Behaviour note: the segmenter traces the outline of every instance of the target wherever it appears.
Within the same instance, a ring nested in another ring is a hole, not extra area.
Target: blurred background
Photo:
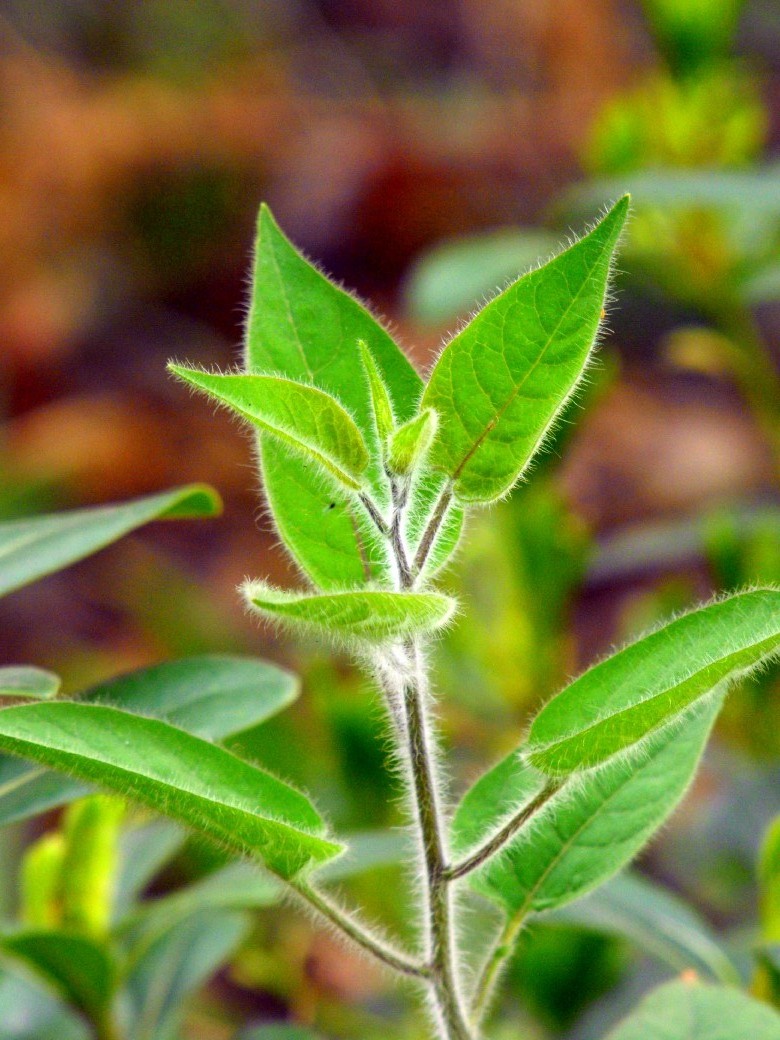
[[[529,712],[574,672],[615,643],[716,590],[780,578],[780,7],[774,0],[257,0],[3,0],[0,8],[0,516],[5,518],[126,498],[192,480],[211,482],[226,500],[220,521],[157,525],[4,600],[0,608],[1,658],[54,668],[71,691],[133,667],[203,651],[261,653],[302,673],[305,694],[294,709],[252,735],[251,754],[310,791],[342,832],[399,824],[393,780],[382,757],[381,719],[361,676],[311,645],[280,643],[244,615],[234,590],[244,575],[294,581],[263,513],[248,437],[165,377],[168,357],[227,367],[239,359],[256,209],[262,199],[306,256],[369,301],[424,370],[444,336],[483,299],[594,219],[606,202],[631,189],[636,206],[617,274],[610,329],[586,390],[527,487],[473,523],[447,581],[464,599],[465,614],[437,655],[445,741],[454,748],[453,784],[459,790],[517,741]],[[760,917],[754,865],[764,828],[780,810],[780,679],[775,669],[731,697],[695,791],[640,864],[642,872],[690,900],[713,928],[734,944]],[[258,913],[196,995],[176,1036],[221,1038],[245,1022],[296,1019],[335,1037],[356,1038],[419,1037],[419,1023],[372,969],[286,908]],[[495,1035],[589,1039],[599,1035],[633,996],[668,971],[623,940],[561,922],[528,934],[514,963]],[[403,908],[387,864],[351,883],[372,913],[399,927]],[[155,883],[162,890],[212,869],[214,853],[191,843]],[[58,821],[54,815],[7,837],[4,913],[14,914],[13,868],[25,844]]]

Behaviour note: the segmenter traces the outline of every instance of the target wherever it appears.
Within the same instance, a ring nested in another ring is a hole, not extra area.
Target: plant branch
[[[448,509],[452,501],[453,495],[452,485],[448,482],[444,487],[421,538],[414,560],[413,577],[419,576],[427,560]]]
[[[454,880],[464,877],[480,866],[499,851],[536,812],[543,807],[560,788],[561,784],[551,781],[530,801],[524,806],[492,837],[480,847],[460,862],[449,867],[445,875],[448,880]]]
[[[481,973],[474,996],[471,1015],[472,1022],[477,1029],[488,1008],[496,984],[507,960],[512,954],[516,940],[524,921],[524,915],[518,914],[506,923]]]
[[[430,977],[430,969],[425,965],[412,959],[372,933],[349,914],[323,894],[304,882],[290,883],[295,892],[314,910],[329,921],[357,945],[381,962],[387,967],[408,976],[425,979]]]
[[[390,528],[376,505],[369,495],[361,492],[358,497],[372,521],[382,536],[386,538],[390,538]]]

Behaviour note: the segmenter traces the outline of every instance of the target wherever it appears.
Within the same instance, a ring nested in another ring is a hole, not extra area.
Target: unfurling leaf
[[[385,444],[395,426],[393,407],[388,388],[368,347],[365,342],[361,340],[359,346],[361,359],[366,376],[376,430],[380,444]]]
[[[558,776],[594,767],[641,741],[654,731],[674,721],[699,700],[752,671],[780,651],[780,591],[766,589],[743,592],[685,614],[591,668],[549,702],[535,718],[528,737],[527,756],[530,763],[547,774]]]
[[[302,257],[280,230],[267,207],[262,206],[258,221],[251,305],[246,334],[245,364],[248,372],[273,373],[302,382],[311,382],[340,401],[354,418],[372,455],[376,455],[377,434],[365,380],[360,377],[359,340],[365,342],[389,391],[399,423],[413,416],[422,391],[422,380],[392,338],[356,299],[338,287]],[[265,492],[282,540],[303,572],[323,589],[357,586],[386,575],[387,565],[383,554],[373,552],[370,521],[351,508],[351,495],[339,490],[331,492],[305,462],[296,458],[271,438],[262,434],[260,454]],[[383,478],[377,466],[368,468],[369,482],[378,483]]]
[[[179,821],[234,852],[259,858],[272,872],[289,879],[337,855],[342,848],[328,838],[322,819],[304,796],[261,769],[242,760],[226,750],[184,732],[167,723],[99,705],[59,702],[31,704],[0,710],[0,749],[106,788]]]
[[[624,196],[589,234],[538,270],[525,275],[485,306],[445,348],[434,368],[420,408],[432,407],[439,415],[439,430],[431,451],[430,463],[452,479],[457,497],[464,502],[489,502],[502,496],[516,483],[583,375],[601,320],[612,258],[628,212],[629,198]]]
[[[430,592],[426,593],[361,590],[312,595],[277,589],[262,582],[250,581],[243,586],[244,595],[249,605],[271,620],[290,622],[323,634],[375,643],[401,638],[417,633],[430,632],[445,625],[454,612],[455,602],[441,593]]]
[[[233,410],[265,433],[269,434],[328,472],[346,487],[357,491],[364,485],[363,475],[369,463],[368,451],[362,436],[353,419],[335,398],[317,388],[276,376],[236,374],[215,374],[170,364],[169,370],[187,383]]]
[[[427,452],[435,435],[437,423],[436,413],[426,408],[421,414],[410,420],[395,431],[391,437],[389,445],[388,466],[391,472],[403,476],[410,474]]]

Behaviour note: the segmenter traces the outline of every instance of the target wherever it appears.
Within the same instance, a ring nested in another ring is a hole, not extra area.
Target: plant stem
[[[484,967],[477,985],[473,1002],[471,1018],[475,1028],[478,1028],[488,1008],[496,984],[507,960],[512,954],[517,938],[524,921],[524,915],[518,914],[506,923]]]
[[[414,569],[413,573],[415,577],[420,574],[427,560],[434,543],[437,534],[441,526],[447,511],[452,501],[453,493],[451,484],[447,483],[444,487],[437,502],[436,506],[427,524],[419,544],[414,560]]]
[[[516,814],[491,838],[474,852],[460,862],[449,867],[446,873],[447,880],[455,880],[466,876],[500,850],[514,835],[538,810],[543,807],[560,788],[560,784],[550,781],[539,793]]]
[[[293,882],[292,887],[305,902],[356,944],[391,969],[412,977],[427,978],[431,975],[427,966],[412,959],[369,931],[345,911],[330,900],[323,894],[304,882]]]
[[[408,746],[408,757],[416,812],[421,841],[426,885],[425,894],[428,925],[427,931],[428,953],[430,957],[430,981],[444,1040],[473,1040],[473,1034],[468,1024],[462,1005],[455,960],[455,934],[450,882],[447,877],[447,851],[434,771],[434,757],[429,738],[425,704],[427,689],[425,669],[419,647],[413,640],[406,645],[410,668],[403,685],[403,698]]]

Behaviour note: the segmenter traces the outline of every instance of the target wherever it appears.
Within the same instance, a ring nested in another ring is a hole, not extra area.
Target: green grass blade
[[[243,374],[215,374],[187,368],[176,364],[168,364],[169,371],[191,386],[234,411],[265,433],[271,435],[314,465],[316,471],[325,470],[347,488],[358,491],[363,485],[363,475],[369,463],[369,455],[362,436],[353,419],[334,397],[314,387],[276,376]]]
[[[105,704],[131,712],[160,718],[205,739],[219,741],[259,725],[291,704],[299,694],[299,679],[283,669],[259,659],[225,655],[204,655],[142,669],[97,685],[80,696],[79,702]],[[70,802],[86,793],[89,789],[73,778],[50,772],[16,759],[0,755],[0,826],[26,819]]]
[[[248,604],[270,620],[288,622],[321,634],[370,642],[382,642],[434,630],[446,624],[455,609],[455,601],[440,593],[420,593],[365,590],[309,595],[274,588],[262,582],[250,581],[243,586],[243,592]]]
[[[432,372],[420,408],[432,407],[439,415],[439,431],[431,452],[430,463],[452,478],[457,496],[463,501],[489,502],[506,493],[523,473],[583,375],[601,321],[612,258],[628,212],[628,197],[622,198],[591,232],[540,269],[525,275],[485,306],[445,348]]]
[[[0,668],[0,697],[15,697],[45,700],[55,697],[60,687],[60,678],[53,673],[33,666],[5,666]]]
[[[755,669],[780,651],[780,591],[765,589],[741,593],[690,612],[627,647],[587,671],[553,699],[536,716],[529,734],[527,750],[529,762],[550,775],[564,775],[577,770],[591,768],[638,743],[657,729],[674,721],[694,703]]]
[[[216,492],[204,485],[190,485],[120,504],[78,510],[27,519],[0,522],[0,595],[4,595],[93,553],[150,521],[164,519],[216,516],[222,506]]]
[[[634,857],[679,803],[694,775],[720,704],[716,699],[701,706],[678,728],[669,727],[650,739],[641,757],[621,757],[599,769],[582,775],[551,800],[530,826],[523,827],[502,852],[471,876],[472,887],[503,907],[509,916],[522,919],[530,914],[562,906],[589,892],[613,876]],[[507,802],[499,803],[495,815],[486,810],[480,819],[473,815],[479,800],[473,800],[469,820],[455,824],[463,830],[468,822],[469,838],[476,844],[494,832],[506,817]],[[521,804],[527,799],[526,790],[533,790],[531,778],[522,776],[531,768],[516,753],[497,767],[504,770],[503,785],[521,792]],[[496,783],[488,774],[478,782],[484,786]],[[512,764],[519,775],[512,778]]]
[[[762,1003],[733,987],[715,986],[692,980],[671,982],[653,991],[625,1021],[609,1034],[606,1040],[748,1040],[777,1040],[780,1036],[780,1015],[767,1004]]]
[[[0,711],[0,749],[113,791],[179,821],[236,853],[253,855],[281,877],[288,879],[338,854],[341,847],[328,839],[322,819],[302,794],[263,771],[219,747],[158,720],[138,716],[107,706],[61,702],[29,704]]]

